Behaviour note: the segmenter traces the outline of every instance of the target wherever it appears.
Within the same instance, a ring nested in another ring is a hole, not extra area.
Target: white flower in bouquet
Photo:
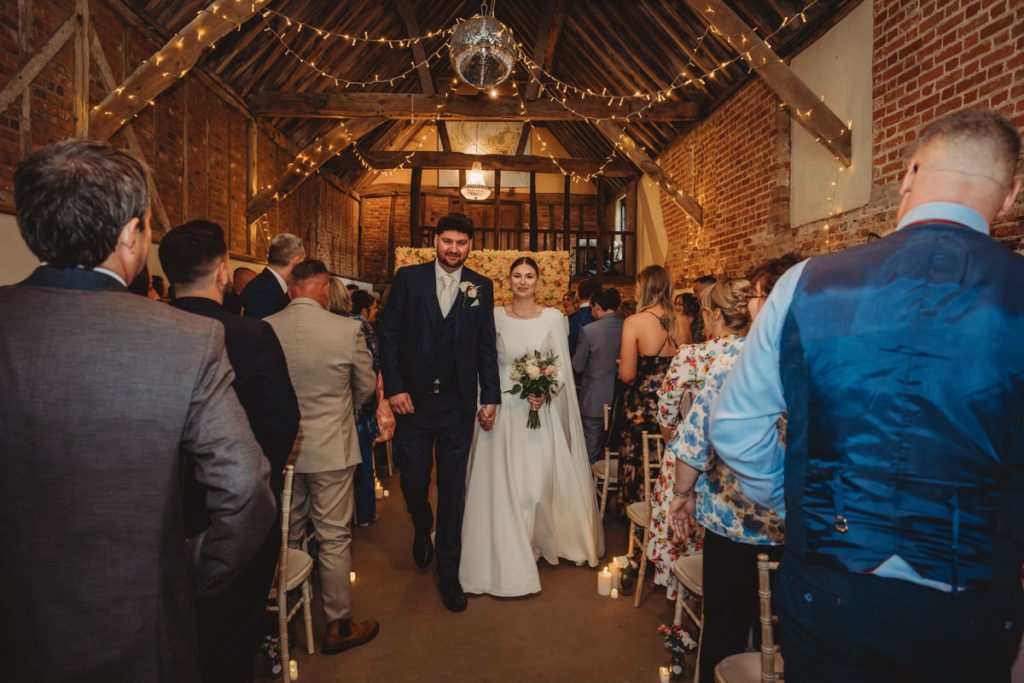
[[[538,379],[541,375],[541,369],[535,365],[527,365],[526,371],[527,375],[530,379]]]

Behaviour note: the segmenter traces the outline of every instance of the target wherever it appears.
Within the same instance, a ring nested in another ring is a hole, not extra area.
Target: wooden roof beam
[[[601,121],[595,124],[598,130],[624,153],[634,165],[655,181],[663,193],[673,200],[683,211],[699,224],[703,225],[703,210],[700,204],[674,181],[654,160],[649,157],[621,127],[610,121]]]
[[[534,63],[550,72],[552,67],[559,36],[566,17],[566,0],[547,0],[542,10],[543,14],[537,33],[531,57]],[[536,100],[539,94],[539,80],[542,74],[535,71],[533,80],[528,84],[525,95],[527,101]]]
[[[383,118],[377,117],[340,124],[305,147],[287,167],[271,186],[261,191],[248,202],[247,209],[247,222],[251,223],[269,211],[277,203],[299,186],[306,178],[317,171],[327,161],[358,139],[387,120]]]
[[[165,45],[136,69],[128,78],[92,110],[90,125],[91,136],[100,140],[107,140],[154,99],[195,66],[204,50],[230,31],[235,29],[260,10],[267,0],[254,0],[242,3],[232,0],[217,0],[202,10]]]
[[[848,167],[852,162],[852,148],[851,131],[827,105],[814,93],[738,15],[721,0],[685,0],[686,5],[706,22],[714,33],[725,38],[731,46],[750,66],[791,111],[795,120],[806,129],[824,146]]]
[[[331,92],[317,93],[271,92],[258,92],[248,99],[250,110],[258,117],[321,118],[343,118],[377,116],[395,119],[433,119],[442,97],[438,95],[382,93]],[[519,101],[514,98],[467,97],[455,95],[448,98],[440,118],[452,120],[491,120],[576,121],[581,118],[555,102],[540,100],[525,103],[526,113],[521,115]],[[654,104],[643,116],[644,121],[693,121],[700,119],[700,108],[695,102],[671,100]],[[641,109],[649,103],[627,101],[622,106],[593,98],[573,100],[572,108],[583,115],[598,118],[622,116]]]
[[[421,93],[429,95],[436,94],[429,67],[426,63],[426,55],[422,41],[416,41],[411,47],[421,87]],[[413,8],[409,0],[397,0],[398,9],[406,28],[408,36],[412,37],[420,35],[419,25]],[[443,121],[437,121],[436,128],[439,141],[444,152],[451,152],[451,144],[446,125]]]
[[[480,162],[485,169],[492,170],[549,173],[556,173],[560,172],[548,156],[449,153],[424,151],[414,152],[396,150],[362,152],[362,156],[372,165],[383,169],[394,168],[405,162],[407,167],[430,169],[446,169],[469,168],[475,162]],[[564,170],[581,175],[595,174],[603,164],[603,160],[597,160],[573,158],[560,158],[556,160]],[[619,161],[615,161],[604,168],[604,175],[611,177],[635,177],[636,172],[632,165]],[[359,166],[355,159],[349,159],[338,165],[353,168]]]
[[[29,58],[13,77],[0,90],[0,112],[5,111],[15,100],[18,96],[25,92],[32,81],[66,43],[75,32],[78,19],[77,14],[73,14],[63,22]]]

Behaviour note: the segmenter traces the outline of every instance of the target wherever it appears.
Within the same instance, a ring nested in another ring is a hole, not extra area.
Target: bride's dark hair
[[[509,271],[510,276],[517,266],[524,265],[524,264],[530,266],[535,272],[539,279],[540,273],[539,267],[535,260],[527,256],[523,256],[516,259],[511,263]]]

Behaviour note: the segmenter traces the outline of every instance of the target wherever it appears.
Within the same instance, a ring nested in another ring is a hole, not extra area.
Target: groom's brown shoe
[[[431,540],[430,529],[424,532],[415,531],[412,548],[412,552],[414,560],[418,568],[425,568],[429,566],[434,556],[434,547]]]
[[[338,619],[329,623],[321,647],[322,654],[333,655],[366,643],[374,639],[379,631],[379,625],[377,621],[372,619],[362,622]]]

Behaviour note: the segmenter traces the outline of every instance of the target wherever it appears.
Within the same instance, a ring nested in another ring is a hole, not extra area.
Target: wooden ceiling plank
[[[560,172],[549,157],[533,155],[520,156],[512,155],[452,153],[424,151],[412,152],[395,150],[362,152],[362,156],[373,166],[384,169],[395,168],[408,158],[407,167],[416,167],[428,169],[470,168],[474,162],[479,162],[488,170],[516,171],[523,172],[556,173]],[[558,158],[557,162],[565,170],[582,176],[597,173],[604,161],[580,158]],[[605,167],[604,174],[611,177],[627,177],[635,175],[635,171],[631,165],[621,162],[614,162]],[[355,168],[359,163],[354,158],[339,162],[338,167]]]
[[[729,36],[739,36],[747,42],[735,48],[757,74],[791,111],[793,118],[848,167],[852,161],[852,143],[850,130],[820,98],[721,0],[684,0],[688,6],[713,28]],[[751,47],[743,52],[745,46]]]
[[[250,200],[247,206],[247,222],[251,223],[266,213],[295,189],[310,175],[316,172],[322,165],[356,140],[387,120],[378,117],[363,119],[338,125],[306,146],[286,168],[270,187],[262,191]]]
[[[266,0],[256,0],[240,4],[231,0],[215,0],[165,45],[136,69],[128,78],[93,109],[90,125],[91,136],[104,141],[109,138],[156,97],[174,83],[178,77],[192,69],[206,49],[218,39],[249,19],[265,4]]]
[[[345,92],[337,91],[318,93],[275,92],[257,92],[248,99],[249,108],[256,116],[272,118],[284,117],[301,118],[345,118],[367,116],[381,116],[397,119],[433,119],[442,96],[421,94]],[[453,95],[448,98],[441,118],[455,120],[559,120],[576,121],[580,118],[556,102],[541,100],[525,103],[526,113],[521,115],[519,101],[513,98],[484,98]],[[699,106],[693,102],[673,100],[654,104],[644,115],[644,121],[697,121],[701,115]],[[646,106],[646,102],[635,102],[609,106],[606,102],[595,97],[573,101],[571,106],[579,113],[596,118],[623,115]]]
[[[553,67],[553,60],[559,37],[565,20],[567,5],[565,0],[547,0],[542,11],[542,19],[538,28],[531,56],[534,63],[550,72]],[[525,96],[527,101],[536,100],[539,94],[539,84],[537,80],[531,80],[527,87]],[[535,70],[534,77],[539,80],[542,75],[539,71]]]
[[[304,43],[300,50],[303,55],[312,47],[308,59],[314,63],[321,63],[325,53],[330,47],[331,40],[320,36],[316,31],[310,30]],[[307,68],[297,61],[293,60],[291,65],[283,70],[276,80],[281,85],[276,89],[292,90],[296,89],[297,83],[307,72]],[[345,3],[338,2],[329,13],[322,17],[318,17],[318,25],[327,26],[334,25],[339,15],[346,7]]]
[[[609,121],[600,121],[593,125],[613,144],[617,144],[634,165],[650,177],[667,196],[688,215],[699,224],[703,224],[703,210],[699,203],[676,183],[654,160],[639,148],[630,136],[626,134],[622,128],[613,122]]]
[[[414,61],[417,65],[417,73],[419,78],[421,93],[429,95],[436,94],[429,67],[426,63],[426,55],[422,41],[416,41],[411,47]],[[414,37],[420,35],[419,25],[410,0],[397,0],[397,9],[402,19],[409,37]],[[437,134],[443,151],[451,152],[451,144],[446,125],[443,121],[437,121]]]
[[[6,84],[0,90],[0,112],[4,111],[13,103],[15,99],[25,91],[34,79],[67,42],[75,32],[78,21],[77,14],[73,14],[64,21],[31,56]]]

